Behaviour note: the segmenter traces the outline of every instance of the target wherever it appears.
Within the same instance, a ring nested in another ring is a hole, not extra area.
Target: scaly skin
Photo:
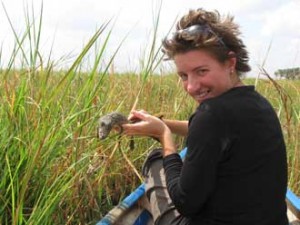
[[[120,133],[122,133],[123,128],[122,127],[123,124],[129,123],[129,122],[126,116],[118,112],[113,112],[103,116],[99,119],[98,126],[98,137],[103,140],[104,139],[108,136],[113,127],[117,126],[121,129]]]

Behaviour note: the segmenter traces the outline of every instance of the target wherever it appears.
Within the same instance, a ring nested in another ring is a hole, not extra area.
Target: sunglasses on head
[[[217,39],[220,45],[221,45],[225,48],[228,48],[221,38],[207,25],[203,25],[197,24],[195,25],[193,25],[184,29],[181,29],[176,31],[171,38],[172,39],[187,41],[193,41],[197,46],[197,40],[203,35],[207,35],[211,34],[215,36]]]

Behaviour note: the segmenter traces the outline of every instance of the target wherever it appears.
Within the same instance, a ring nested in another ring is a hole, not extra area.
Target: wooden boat
[[[142,184],[137,188],[121,202],[106,214],[100,221],[95,224],[98,225],[153,225],[154,223],[150,213],[148,209],[148,205],[146,201],[145,190],[145,186],[146,185]],[[286,195],[286,200],[288,208],[288,216],[290,225],[300,225],[300,197],[296,196],[289,188]],[[185,155],[187,150],[186,148],[179,153],[182,159]]]
[[[137,188],[121,202],[106,214],[96,225],[153,225],[153,221],[151,215],[147,209],[145,201],[145,186],[146,185],[142,184]],[[187,148],[185,148],[179,153],[182,159],[186,155]]]

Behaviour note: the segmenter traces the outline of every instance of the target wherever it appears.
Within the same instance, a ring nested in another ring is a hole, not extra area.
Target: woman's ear
[[[235,52],[231,51],[228,53],[229,58],[228,56],[229,67],[233,70],[235,70],[237,61],[236,54]]]

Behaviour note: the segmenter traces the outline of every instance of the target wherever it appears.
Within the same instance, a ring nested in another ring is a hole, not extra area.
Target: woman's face
[[[193,50],[186,53],[179,54],[175,55],[174,60],[175,64],[177,68],[177,72],[183,83],[184,88],[190,96],[191,96],[199,103],[206,99],[212,98],[217,96],[236,86],[239,80],[234,70],[236,62],[236,58],[232,58],[228,59],[225,63],[221,63],[214,58],[211,54],[204,50]]]

